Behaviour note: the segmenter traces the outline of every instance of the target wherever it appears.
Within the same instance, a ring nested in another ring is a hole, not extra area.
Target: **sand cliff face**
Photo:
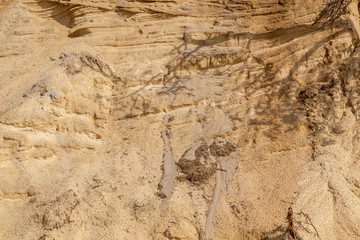
[[[359,13],[358,1],[282,0],[127,1],[51,0],[46,1],[0,0],[0,239],[85,239],[152,239],[156,240],[181,239],[219,240],[224,239],[296,239],[311,240],[360,239],[360,83]]]

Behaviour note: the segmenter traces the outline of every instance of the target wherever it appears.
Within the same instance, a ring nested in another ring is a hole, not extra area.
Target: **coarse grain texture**
[[[86,0],[0,0],[0,239],[9,240],[108,240],[120,239],[129,240],[230,240],[234,239],[263,240],[297,239],[306,240],[360,239],[360,85],[359,0],[144,0],[140,1]]]

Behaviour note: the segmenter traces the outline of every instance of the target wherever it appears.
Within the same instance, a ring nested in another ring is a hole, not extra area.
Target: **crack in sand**
[[[171,137],[171,132],[168,125],[171,120],[171,118],[168,114],[164,119],[164,124],[167,128],[166,130],[162,131],[161,135],[164,142],[163,166],[163,175],[159,185],[161,189],[161,193],[165,198],[162,202],[160,206],[161,209],[165,207],[173,192],[175,188],[176,178],[178,174],[171,146],[170,135]]]

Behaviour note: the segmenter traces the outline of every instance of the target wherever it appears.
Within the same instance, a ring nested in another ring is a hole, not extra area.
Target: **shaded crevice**
[[[83,28],[79,29],[69,34],[68,33],[68,37],[73,38],[80,37],[90,34],[91,32],[89,28]]]
[[[28,4],[30,7],[32,11],[36,13],[42,17],[47,17],[51,18],[60,24],[68,28],[73,28],[75,25],[74,18],[74,14],[81,6],[77,4],[64,4],[56,2],[46,1],[39,1],[34,4],[34,3]]]

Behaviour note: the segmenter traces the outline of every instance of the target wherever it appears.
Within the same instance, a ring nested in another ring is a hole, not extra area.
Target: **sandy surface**
[[[201,1],[92,1],[86,0],[52,1],[0,1],[0,239],[49,240],[90,240],[95,239],[162,240],[291,239],[292,235],[297,239],[310,240],[360,239],[360,165],[359,86],[360,66],[358,1],[287,0]]]

